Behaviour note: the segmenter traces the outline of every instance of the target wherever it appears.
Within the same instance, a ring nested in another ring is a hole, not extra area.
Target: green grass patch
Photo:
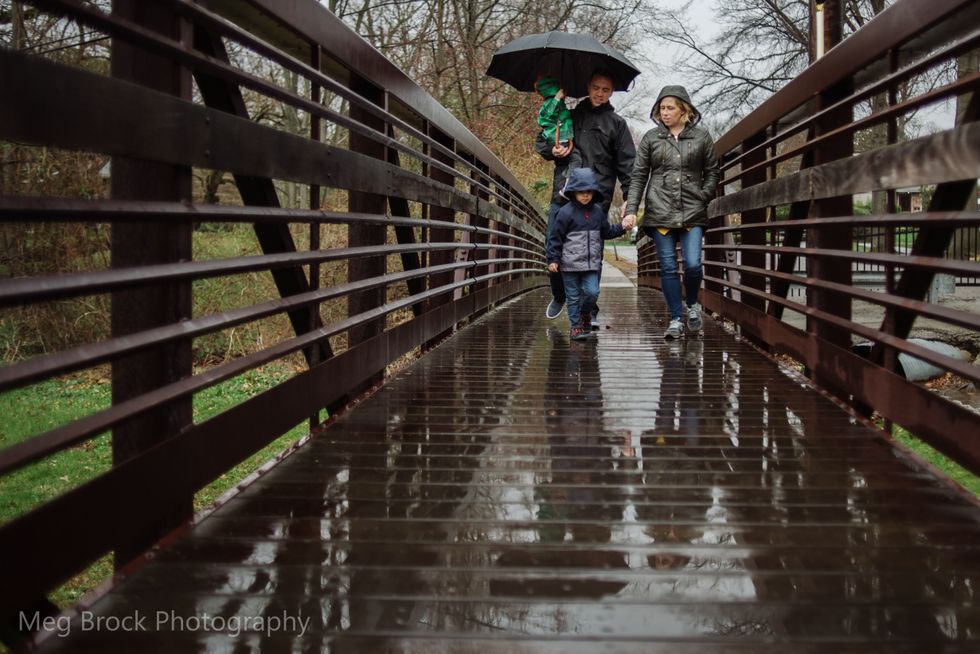
[[[928,444],[911,434],[905,429],[896,425],[892,428],[894,438],[936,467],[949,477],[975,495],[980,497],[980,478]]]
[[[0,393],[0,412],[5,418],[0,424],[0,447],[6,447],[109,406],[111,399],[110,385],[103,380],[94,380],[91,375],[46,381],[27,388]],[[26,513],[44,502],[77,487],[111,468],[112,452],[110,436],[106,434],[57,453],[0,478],[0,523],[4,523]],[[293,373],[284,365],[271,365],[202,391],[194,397],[194,421],[201,422],[242,402],[287,379]],[[195,495],[194,510],[200,511],[265,463],[289,447],[308,432],[308,423],[304,421],[222,475]],[[66,607],[78,601],[83,594],[112,575],[112,556],[107,554],[51,594],[50,599],[60,607]]]
[[[110,402],[110,388],[108,384],[77,377],[43,382],[27,388],[17,389],[0,394],[0,414],[5,417],[0,423],[0,447],[5,448],[35,435],[65,424],[74,419],[108,407]],[[0,478],[0,523],[5,523],[53,497],[78,486],[110,468],[112,457],[109,436],[103,435],[65,450]]]

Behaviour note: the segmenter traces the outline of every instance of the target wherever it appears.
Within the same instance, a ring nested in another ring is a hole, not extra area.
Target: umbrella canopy
[[[534,90],[534,84],[539,76],[544,75],[557,78],[569,97],[580,97],[588,94],[588,83],[593,73],[598,70],[606,70],[613,76],[614,90],[625,91],[640,71],[621,53],[588,35],[553,31],[523,36],[503,46],[494,53],[486,74],[507,83],[520,91],[529,92]]]

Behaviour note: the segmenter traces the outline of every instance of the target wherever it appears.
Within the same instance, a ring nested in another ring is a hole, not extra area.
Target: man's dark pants
[[[564,304],[566,299],[564,283],[561,271],[557,272],[549,272],[549,280],[554,301],[560,304]],[[554,225],[556,216],[562,205],[552,202],[549,208],[548,221],[546,235],[546,239],[549,238]]]

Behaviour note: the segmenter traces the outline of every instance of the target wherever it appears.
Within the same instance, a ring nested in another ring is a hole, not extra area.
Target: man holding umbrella
[[[536,150],[544,158],[555,163],[552,198],[549,209],[549,231],[559,208],[565,201],[560,192],[570,168],[591,167],[596,174],[603,198],[603,212],[608,213],[617,177],[628,189],[635,148],[625,120],[616,113],[609,101],[614,90],[626,90],[639,71],[623,54],[588,35],[559,32],[549,32],[521,37],[503,46],[493,55],[487,74],[508,83],[519,91],[531,92],[540,75],[556,76],[567,97],[586,97],[572,112],[574,131],[574,148],[563,146],[538,135]],[[553,297],[546,311],[547,318],[555,319],[561,314],[565,300],[561,272],[549,274]]]
[[[570,170],[586,166],[594,171],[603,197],[602,208],[604,216],[608,214],[617,178],[625,192],[629,187],[630,174],[635,156],[635,146],[626,121],[616,113],[609,101],[615,86],[611,73],[601,70],[595,72],[589,80],[587,100],[581,101],[572,112],[575,145],[574,149],[546,143],[539,135],[535,148],[543,158],[555,161],[554,185],[551,205],[549,209],[549,232],[554,217],[564,200],[560,194],[561,187]],[[549,273],[553,297],[546,310],[547,317],[553,319],[560,315],[565,299],[560,274]]]

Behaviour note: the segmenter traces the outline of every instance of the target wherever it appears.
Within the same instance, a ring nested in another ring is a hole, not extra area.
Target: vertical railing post
[[[314,221],[309,225],[309,251],[320,250],[321,223]],[[309,191],[309,208],[314,211],[320,209],[321,199],[321,186],[311,183]],[[312,262],[309,267],[309,287],[312,292],[320,287],[320,265]],[[310,138],[315,142],[321,142],[321,119],[315,115],[310,115]],[[321,63],[321,53],[320,46],[316,43],[310,43],[311,50],[310,63],[313,69],[319,71]],[[308,327],[311,332],[319,327],[319,305],[313,305],[308,313]],[[315,367],[320,361],[321,347],[311,347],[307,354],[309,368]],[[316,82],[311,82],[310,93],[311,101],[318,104],[321,102],[321,88]],[[311,431],[319,425],[321,410],[317,411],[308,418]]]
[[[764,269],[768,266],[766,253],[761,251],[739,251],[740,283],[745,287],[762,291],[766,291],[766,278],[762,275],[744,272],[746,267]],[[742,160],[742,169],[759,166],[742,176],[742,189],[767,182],[767,167],[760,165],[766,160],[766,152],[764,148],[760,148],[747,156]],[[761,229],[740,230],[741,237],[740,241],[742,246],[757,246],[761,247],[766,245],[766,233]],[[741,212],[741,225],[747,226],[765,223],[768,215],[768,208],[763,207],[756,209]],[[764,299],[752,294],[746,293],[741,296],[741,303],[764,313],[766,304]],[[743,144],[744,152],[756,148],[765,141],[767,133],[765,129],[746,140]],[[766,340],[762,335],[746,331],[746,326],[742,325],[739,330],[754,343],[763,348],[767,348]]]
[[[489,177],[487,165],[479,162],[474,158],[473,160],[478,169],[473,171],[471,177],[476,181],[486,182]],[[482,214],[478,205],[477,212],[471,216],[471,224],[476,227],[485,229],[489,227],[489,219]],[[479,205],[489,202],[489,193],[473,184],[471,188],[471,194],[477,198]],[[479,266],[480,262],[486,261],[490,255],[488,248],[482,247],[474,251],[473,258]],[[473,239],[476,244],[484,246],[490,242],[489,236],[484,233],[475,233]],[[480,282],[473,287],[472,292],[476,293],[487,288],[487,282]],[[486,267],[477,267],[474,273],[477,276],[484,275],[488,272]],[[480,172],[484,173],[481,178]]]
[[[382,276],[386,273],[386,258],[382,256],[348,258],[348,282],[354,282]],[[384,225],[367,225],[354,223],[348,226],[348,247],[382,246],[386,243],[387,229]],[[348,208],[350,212],[384,215],[387,207],[386,194],[361,191],[350,191],[348,197]],[[376,308],[385,304],[385,288],[377,288],[353,293],[348,298],[348,315],[353,316]],[[349,147],[351,151],[385,161],[388,155],[384,145],[365,136],[352,131],[349,135]],[[350,84],[352,90],[376,105],[386,108],[386,95],[384,90],[353,72]],[[381,333],[386,325],[383,317],[349,330],[349,347],[353,347]],[[352,103],[350,107],[350,117],[384,134],[386,130],[384,121]],[[383,372],[378,372],[367,379],[363,388],[367,388],[383,380]]]
[[[111,336],[119,337],[191,318],[192,311],[192,283],[174,282],[112,293]],[[111,241],[112,267],[121,268],[188,261],[192,258],[192,223],[153,223],[141,222],[113,223]],[[112,400],[115,405],[191,375],[192,371],[192,340],[184,339],[116,360],[112,366]],[[191,168],[114,156],[111,165],[111,197],[115,200],[168,201],[189,201],[191,197]],[[122,464],[192,424],[192,398],[186,398],[169,403],[114,427],[112,445],[114,465]],[[111,76],[188,100],[192,97],[190,72],[171,61],[113,38],[111,57]],[[193,515],[193,488],[186,488],[174,495],[145,531],[134,533],[114,546],[116,568],[120,567]],[[168,6],[138,0],[113,0],[112,12],[144,28],[187,43],[191,37],[189,26]],[[180,477],[180,470],[173,470],[173,476]]]
[[[808,230],[807,244],[811,249],[851,251],[853,227],[846,225],[821,226]],[[808,257],[809,276],[821,281],[828,281],[850,286],[852,276],[850,262],[822,257]],[[807,306],[844,318],[851,318],[851,297],[811,287],[807,295]],[[825,0],[822,4],[823,33],[825,40],[824,47],[827,51],[841,40],[843,24],[840,0]],[[823,142],[814,148],[814,164],[819,165],[853,155],[853,136],[847,134]],[[853,199],[850,195],[816,200],[811,203],[810,217],[848,216],[853,214]],[[820,339],[846,349],[851,348],[850,333],[844,328],[808,318],[808,330]],[[853,121],[853,110],[849,105],[830,113],[816,122],[815,136],[819,136]],[[854,81],[848,79],[821,92],[818,97],[816,112],[850,96]],[[817,362],[809,362],[813,370],[814,381],[827,390],[840,394],[831,378],[823,374]]]
[[[432,227],[429,231],[430,243],[443,243],[455,241],[456,233],[452,228]],[[429,266],[437,266],[455,262],[456,251],[452,250],[437,250],[429,253]],[[433,166],[428,166],[428,177],[432,180],[453,187],[456,180],[452,174]],[[442,146],[454,151],[454,140],[429,122],[428,127],[428,135]],[[455,211],[450,208],[429,205],[429,219],[453,222],[455,218]],[[429,276],[429,288],[434,289],[451,284],[454,278],[450,271]],[[427,302],[427,313],[452,301],[453,295],[447,292],[438,294]],[[450,167],[454,165],[453,158],[432,147],[429,154],[433,159]],[[425,344],[426,348],[433,346],[450,333],[446,331],[436,336]]]

